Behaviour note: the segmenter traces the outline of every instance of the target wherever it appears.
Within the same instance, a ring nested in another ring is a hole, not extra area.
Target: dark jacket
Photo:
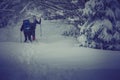
[[[32,24],[31,22],[31,29],[34,30],[36,29],[36,25],[39,24],[41,24],[41,18],[40,21],[37,21],[36,18]]]

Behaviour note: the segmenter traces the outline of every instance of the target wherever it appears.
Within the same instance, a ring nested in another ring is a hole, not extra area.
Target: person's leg
[[[33,41],[33,29],[31,32],[31,37]]]
[[[25,38],[24,42],[28,41],[27,40],[27,32],[24,32],[24,38]]]
[[[34,29],[32,33],[33,39],[33,40],[37,39],[35,37],[35,31]]]
[[[31,36],[31,31],[29,31],[28,34],[28,38],[32,43]]]

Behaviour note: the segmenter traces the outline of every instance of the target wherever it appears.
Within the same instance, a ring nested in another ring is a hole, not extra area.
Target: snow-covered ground
[[[20,34],[19,30],[20,26],[16,27],[12,29],[1,29],[0,32],[1,39],[0,40],[0,80],[120,80],[120,55],[119,51],[107,51],[94,49],[78,47],[77,45],[77,41],[76,41],[72,38],[61,36],[61,35],[63,31],[68,29],[70,25],[65,24],[60,22],[61,21],[44,21],[43,19],[42,24],[42,36],[41,38],[40,33],[39,24],[37,27],[36,31],[37,41],[32,43],[21,43],[20,40]]]

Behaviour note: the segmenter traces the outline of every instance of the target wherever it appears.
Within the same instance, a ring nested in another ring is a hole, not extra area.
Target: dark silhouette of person
[[[41,17],[39,21],[36,19],[36,16],[33,16],[33,22],[31,22],[31,30],[32,40],[35,40],[36,38],[35,32],[36,26],[37,24],[41,24]]]
[[[27,19],[22,21],[24,22],[23,23],[20,30],[23,31],[25,39],[24,42],[28,41],[27,40],[28,38],[30,42],[31,41],[32,43],[31,36],[31,24],[29,20]]]

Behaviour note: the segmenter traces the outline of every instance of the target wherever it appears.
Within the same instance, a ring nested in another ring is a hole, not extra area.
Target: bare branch
[[[9,9],[0,9],[0,12],[6,11],[15,12],[15,10]]]
[[[0,5],[0,7],[4,5],[5,5],[5,6],[4,10],[8,5],[8,4],[10,1],[11,0],[7,0],[3,1]],[[7,5],[7,6],[6,7],[6,5]]]
[[[4,3],[6,2],[2,2],[0,5],[0,8]]]
[[[6,9],[9,5],[10,4],[6,4],[3,9]]]

